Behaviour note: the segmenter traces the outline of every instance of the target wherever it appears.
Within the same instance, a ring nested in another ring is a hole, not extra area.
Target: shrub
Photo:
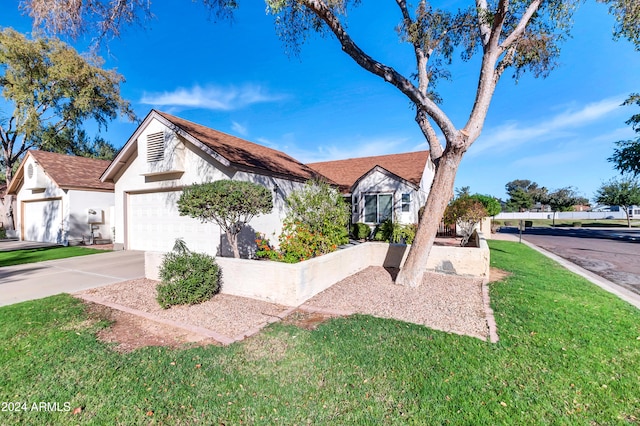
[[[398,223],[394,223],[391,219],[387,219],[376,227],[373,238],[376,241],[381,241],[393,243],[399,243],[412,244],[417,230],[417,224],[409,224],[403,225]]]
[[[5,239],[7,238],[6,231],[5,229],[0,227],[0,239]]]
[[[213,257],[206,254],[190,252],[185,248],[181,250],[175,250],[165,255],[159,273],[161,282],[157,287],[157,300],[162,308],[166,309],[174,305],[191,305],[201,303],[210,299],[220,290],[220,284],[221,272]]]
[[[352,236],[356,239],[362,240],[368,238],[371,233],[371,229],[368,225],[364,223],[359,222],[351,225],[351,232]]]
[[[240,257],[238,246],[238,236],[245,224],[251,221],[256,215],[270,213],[273,208],[273,203],[271,191],[262,185],[244,181],[220,180],[212,182],[197,184],[185,188],[177,203],[180,215],[190,216],[205,222],[213,222],[219,225],[225,233],[227,241],[232,249],[235,259]]]
[[[573,222],[573,227],[582,227],[582,223],[580,222]]]
[[[475,199],[468,196],[463,196],[452,201],[447,207],[444,214],[444,223],[451,225],[456,224],[459,228],[462,235],[461,246],[465,247],[471,236],[475,227],[487,214],[486,210],[482,203]]]
[[[533,227],[533,221],[527,220],[525,220],[525,228],[529,228]]]

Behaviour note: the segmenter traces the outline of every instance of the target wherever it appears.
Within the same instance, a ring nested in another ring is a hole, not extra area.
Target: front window
[[[393,198],[392,194],[365,194],[364,223],[380,223],[392,217],[392,212]]]

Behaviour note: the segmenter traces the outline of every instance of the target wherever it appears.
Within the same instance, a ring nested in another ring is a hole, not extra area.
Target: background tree
[[[617,148],[614,149],[614,154],[607,160],[614,164],[614,167],[622,173],[628,173],[637,177],[640,173],[640,112],[633,115],[630,119],[626,121],[626,124],[631,125],[634,131],[638,134],[638,138],[634,140],[620,141],[616,142]],[[640,93],[634,93],[626,100],[623,105],[630,105],[635,104],[640,107]]]
[[[111,161],[118,152],[117,148],[109,142],[97,135],[91,141],[84,129],[68,128],[60,132],[51,135],[46,132],[43,134],[40,149],[70,155],[94,158]]]
[[[598,203],[613,206],[620,206],[624,210],[629,228],[631,225],[629,214],[629,207],[635,205],[640,205],[640,185],[637,180],[628,178],[624,179],[613,179],[605,183],[596,191],[594,200]]]
[[[491,217],[495,216],[501,212],[502,208],[499,200],[493,196],[480,194],[477,193],[470,196],[473,199],[477,200],[482,204],[486,211],[486,215]]]
[[[588,202],[585,198],[580,196],[573,187],[566,187],[555,190],[549,193],[544,200],[544,203],[549,205],[553,212],[553,226],[555,226],[555,222],[556,212],[573,211],[575,205],[576,205]]]
[[[509,181],[505,186],[506,191],[509,196],[507,203],[507,211],[527,211],[537,202],[542,202],[546,197],[548,192],[547,188],[538,186],[538,184],[529,180],[520,180]]]
[[[449,225],[456,225],[462,236],[460,246],[466,246],[475,229],[476,225],[481,222],[483,218],[489,216],[482,203],[473,197],[467,196],[463,196],[457,198],[450,203],[447,207],[443,218],[445,223]]]
[[[221,180],[213,182],[193,185],[185,188],[177,203],[180,215],[190,216],[205,222],[213,222],[219,225],[226,235],[227,241],[231,247],[235,258],[240,258],[238,246],[238,235],[244,226],[257,215],[270,213],[273,208],[272,194],[270,190],[261,185],[243,181]]]
[[[408,99],[416,112],[415,119],[429,145],[430,157],[435,166],[435,175],[413,245],[396,281],[400,284],[419,285],[426,269],[426,262],[446,207],[453,195],[454,180],[463,155],[481,133],[496,86],[506,70],[511,70],[516,78],[527,70],[535,76],[546,76],[555,66],[560,50],[559,45],[568,35],[572,15],[581,0],[495,0],[468,0],[468,7],[452,11],[433,7],[425,0],[419,0],[410,7],[405,0],[392,1],[401,20],[397,30],[402,41],[408,43],[411,48],[415,66],[404,74],[364,52],[347,31],[346,20],[347,12],[362,2],[358,0],[266,0],[267,11],[276,16],[276,29],[287,45],[295,50],[307,37],[309,32],[332,33],[339,42],[343,51],[364,69],[392,85]],[[63,30],[73,35],[92,28],[100,28],[98,35],[117,32],[119,22],[131,22],[149,13],[149,3],[138,0],[111,1],[107,0],[90,0],[80,3],[49,0],[25,0],[22,5],[38,24],[55,31]],[[479,63],[475,96],[466,121],[458,128],[436,101],[440,98],[434,89],[438,79],[449,76],[447,68],[455,53],[460,53],[465,61],[478,53],[481,57],[480,62],[468,62],[474,66]],[[238,0],[203,0],[218,15],[230,14],[238,5]],[[379,13],[390,13],[381,9]]]
[[[121,114],[134,121],[135,116],[128,102],[120,97],[120,85],[125,79],[115,71],[100,69],[101,59],[95,56],[84,57],[56,38],[38,38],[31,40],[10,28],[0,30],[0,88],[3,99],[13,106],[13,111],[5,116],[0,115],[0,159],[5,169],[7,183],[11,180],[13,167],[28,149],[46,148],[42,142],[55,140],[58,147],[65,142],[60,137],[66,130],[72,134],[82,127],[84,120],[94,120],[101,127],[106,127],[107,122]]]

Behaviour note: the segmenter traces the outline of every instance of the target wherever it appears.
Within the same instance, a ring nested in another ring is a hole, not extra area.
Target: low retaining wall
[[[222,270],[222,282],[221,293],[253,298],[290,306],[297,306],[341,280],[370,266],[399,267],[403,264],[410,246],[373,242],[366,242],[296,264],[288,264],[277,262],[217,257],[216,261]],[[438,272],[477,277],[487,280],[489,276],[489,248],[483,236],[479,234],[479,247],[468,248],[441,246],[433,246],[427,264],[427,269]],[[145,276],[150,279],[158,280],[158,272],[164,253],[158,252],[145,252]]]

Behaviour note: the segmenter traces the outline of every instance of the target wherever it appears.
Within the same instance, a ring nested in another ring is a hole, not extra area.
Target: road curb
[[[523,239],[521,242],[531,248],[551,259],[557,262],[566,269],[579,275],[606,291],[615,295],[621,299],[629,303],[638,309],[640,309],[640,295],[632,292],[623,287],[608,280],[569,261],[534,244]]]

